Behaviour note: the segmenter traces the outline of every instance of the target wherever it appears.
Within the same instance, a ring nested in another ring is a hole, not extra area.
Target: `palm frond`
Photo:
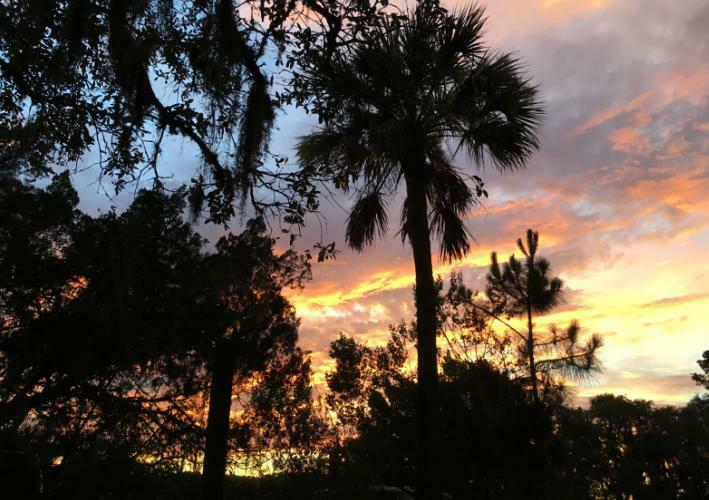
[[[483,33],[486,20],[484,7],[473,4],[454,12],[439,22],[440,26],[436,31],[437,40],[436,65],[441,68],[448,68],[461,71],[469,70],[475,62],[484,54]],[[434,76],[443,76],[439,74]]]
[[[525,76],[520,62],[510,54],[486,55],[477,63],[453,101],[453,106],[460,111],[458,115],[460,122],[459,126],[462,131],[460,144],[481,166],[489,159],[498,170],[506,170],[523,168],[527,161],[539,148],[538,132],[544,114],[538,95],[538,88]]]
[[[362,171],[362,167],[367,160],[366,148],[359,139],[362,134],[351,134],[348,129],[340,129],[328,127],[324,127],[306,136],[300,138],[297,144],[297,153],[301,166],[314,172],[318,172],[319,176],[330,178],[337,188],[346,192]]]
[[[303,168],[311,168],[319,170],[330,167],[336,160],[334,154],[336,150],[340,148],[342,139],[341,134],[334,130],[329,128],[320,128],[320,129],[298,139],[296,148],[298,157]]]
[[[371,244],[377,235],[382,235],[386,233],[388,219],[387,216],[385,200],[380,192],[375,191],[360,197],[355,204],[347,220],[346,233],[346,240],[348,245],[352,248],[358,251],[362,251],[366,246]]]
[[[431,178],[428,184],[427,197],[431,206],[431,228],[439,237],[441,244],[441,253],[443,260],[450,261],[462,258],[470,249],[469,239],[471,236],[464,223],[463,219],[475,202],[475,198],[470,187],[448,162],[441,148],[431,148],[434,150],[429,152],[429,156],[432,160],[431,165]]]
[[[456,260],[461,258],[468,252],[470,247],[468,239],[469,233],[462,219],[454,208],[440,197],[432,207],[431,221],[433,229],[440,239],[441,253],[443,260],[448,261]]]

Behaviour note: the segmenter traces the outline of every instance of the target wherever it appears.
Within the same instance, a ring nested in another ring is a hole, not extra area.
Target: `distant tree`
[[[530,491],[530,485],[540,480],[531,473],[534,461],[545,460],[544,453],[530,443],[538,426],[551,426],[550,415],[530,403],[522,386],[484,360],[468,361],[445,356],[442,363],[441,386],[441,465],[443,490],[454,498],[481,498],[522,497]],[[341,447],[332,459],[337,460],[336,482],[342,489],[361,488],[365,485],[378,484],[405,489],[415,481],[416,472],[413,466],[416,454],[415,431],[415,373],[409,367],[408,351],[413,349],[416,334],[403,323],[390,328],[390,339],[386,346],[371,347],[358,343],[352,338],[342,336],[332,343],[330,354],[336,362],[335,369],[327,377],[331,392],[327,400],[338,416],[338,422],[343,431]]]
[[[366,346],[359,344],[352,338],[340,334],[338,338],[330,343],[329,356],[336,361],[334,370],[326,374],[326,379],[329,390],[327,401],[330,407],[335,410],[340,428],[344,430],[345,434],[354,435],[357,430],[357,426],[363,421],[367,407],[368,392],[374,360],[374,352]]]
[[[631,401],[622,396],[615,396],[608,393],[594,397],[591,401],[590,414],[600,429],[600,443],[603,447],[603,451],[608,463],[608,481],[603,487],[603,495],[607,497],[626,497],[631,494],[638,494],[638,488],[642,488],[644,471],[641,465],[633,462],[635,444],[642,439],[643,434],[647,431],[652,411],[652,402],[640,400]]]
[[[512,352],[513,342],[508,331],[501,332],[495,327],[502,313],[499,307],[492,304],[484,297],[466,286],[461,272],[453,270],[450,275],[448,287],[443,294],[443,282],[439,276],[437,286],[441,291],[439,314],[442,335],[446,340],[446,355],[460,361],[485,361],[498,369],[511,375],[515,367],[515,352]]]
[[[491,358],[462,354],[463,341],[453,346],[453,339],[442,357],[441,393],[441,466],[443,491],[456,498],[703,498],[709,485],[705,472],[709,462],[709,399],[696,397],[684,408],[658,406],[651,402],[607,394],[593,397],[589,409],[535,403],[529,395],[529,379],[518,376],[514,366],[501,363],[494,344],[487,348]],[[415,333],[404,322],[391,328],[388,345],[373,348],[342,335],[331,344],[330,356],[335,360],[335,369],[327,375],[329,388],[328,405],[338,415],[339,447],[327,448],[335,492],[362,497],[368,494],[367,485],[376,484],[405,491],[416,475],[413,463],[415,456],[415,376],[406,353],[414,349]],[[469,339],[480,338],[478,355],[485,352],[489,319],[478,317],[471,322],[470,296],[458,276],[454,281],[454,301],[448,293],[441,295],[442,321],[467,325]],[[489,308],[483,297],[477,297],[476,307]]]
[[[400,487],[410,487],[415,479],[412,461],[415,457],[414,424],[415,398],[415,380],[412,372],[406,370],[407,350],[413,339],[405,324],[390,327],[390,339],[386,346],[370,347],[343,335],[331,343],[329,355],[335,360],[335,369],[326,375],[329,391],[327,398],[328,405],[337,416],[336,441],[330,444],[328,451],[330,457],[330,474],[341,489],[354,489],[364,495],[367,487],[374,485],[386,485]]]
[[[709,390],[709,349],[703,353],[702,359],[698,360],[697,363],[701,369],[703,373],[696,373],[692,374],[692,378],[698,386],[702,386],[707,390]]]
[[[551,267],[548,260],[537,255],[539,239],[538,233],[528,229],[526,243],[518,238],[517,245],[526,258],[522,261],[511,255],[508,262],[499,265],[496,252],[492,252],[492,261],[487,278],[486,294],[490,304],[484,311],[497,318],[506,317],[523,317],[526,321],[526,332],[521,331],[504,322],[507,327],[519,338],[519,358],[526,366],[533,402],[540,403],[540,395],[542,391],[553,397],[560,384],[554,382],[553,375],[559,374],[565,377],[582,378],[599,369],[597,354],[602,345],[602,338],[596,334],[591,335],[583,345],[581,341],[579,324],[574,319],[564,330],[552,325],[548,333],[535,332],[534,317],[551,311],[562,301],[563,283],[561,279],[551,276]]]
[[[677,425],[671,429],[673,435],[679,435],[681,439],[678,448],[677,456],[678,460],[677,474],[679,478],[679,485],[691,497],[701,498],[709,493],[709,476],[705,473],[709,467],[709,397],[705,396],[695,396],[681,411],[680,419]]]
[[[206,267],[212,289],[217,290],[223,313],[223,328],[214,341],[211,368],[209,406],[203,476],[205,500],[222,499],[227,460],[229,436],[229,423],[235,377],[244,379],[251,373],[264,369],[271,358],[283,356],[295,349],[298,321],[292,306],[282,294],[283,287],[300,286],[310,275],[310,268],[306,257],[289,250],[279,255],[274,254],[275,240],[264,234],[266,227],[261,219],[250,220],[245,231],[237,236],[229,235],[219,240],[216,253],[207,259]]]
[[[607,498],[609,467],[609,460],[603,447],[599,445],[600,439],[600,430],[587,409],[563,406],[554,410],[554,432],[546,441],[548,453],[551,463],[551,471],[545,479],[547,491],[554,492],[553,498]]]
[[[330,344],[329,355],[335,362],[335,369],[326,374],[327,385],[330,391],[326,398],[329,406],[336,411],[339,426],[345,430],[345,437],[352,437],[358,432],[362,424],[368,417],[368,402],[373,390],[385,388],[411,374],[405,373],[405,365],[409,360],[407,351],[415,333],[403,322],[389,327],[390,338],[385,346],[371,348],[342,334]]]
[[[280,473],[302,474],[320,470],[323,466],[322,445],[327,431],[326,416],[322,414],[324,409],[315,398],[313,391],[311,365],[307,354],[295,348],[271,358],[266,369],[260,371],[248,380],[248,387],[236,392],[239,398],[247,397],[243,413],[239,420],[249,444],[236,442],[231,449],[244,450],[248,461],[247,467],[255,463],[260,467],[264,461],[272,463],[274,470]]]
[[[455,498],[536,498],[539,491],[539,498],[551,497],[548,478],[537,472],[542,469],[552,474],[549,442],[539,442],[539,435],[550,436],[552,429],[552,411],[530,403],[523,385],[508,372],[501,371],[484,360],[462,361],[447,358],[443,365],[442,377],[443,415],[443,433],[447,490]]]
[[[535,88],[524,75],[518,61],[510,54],[489,51],[482,41],[484,10],[476,6],[450,14],[436,2],[422,1],[409,15],[390,18],[362,32],[356,41],[341,50],[310,59],[302,71],[305,90],[324,125],[315,132],[299,140],[298,155],[303,168],[330,178],[343,192],[355,187],[358,196],[347,223],[346,238],[349,245],[360,251],[387,228],[387,200],[404,182],[406,194],[401,224],[403,237],[410,240],[414,255],[416,282],[419,413],[419,498],[437,498],[437,432],[438,428],[436,322],[436,293],[432,269],[430,232],[440,235],[443,258],[455,259],[469,251],[468,235],[462,219],[480,196],[486,195],[479,177],[466,175],[453,165],[446,148],[450,139],[480,163],[487,158],[502,171],[521,168],[538,147],[537,130],[542,113]]]
[[[598,464],[605,474],[597,484],[597,494],[605,498],[677,498],[685,496],[689,498],[700,498],[705,495],[709,486],[705,472],[709,466],[709,429],[706,425],[708,413],[695,402],[690,403],[686,408],[660,407],[649,401],[630,400],[622,396],[606,394],[593,397],[589,411],[590,417],[598,429],[598,445],[604,459]]]

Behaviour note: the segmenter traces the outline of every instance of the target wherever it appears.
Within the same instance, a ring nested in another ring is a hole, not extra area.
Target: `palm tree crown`
[[[390,17],[364,34],[360,42],[339,53],[324,56],[304,71],[311,92],[320,102],[319,112],[322,125],[317,131],[300,139],[297,153],[304,168],[327,173],[338,189],[356,189],[357,198],[349,216],[346,234],[348,244],[359,251],[387,229],[387,201],[405,177],[423,185],[429,210],[429,226],[441,240],[441,252],[445,258],[459,258],[469,250],[468,236],[462,218],[484,192],[480,177],[467,175],[452,164],[453,154],[463,149],[479,164],[488,161],[501,170],[520,168],[538,147],[537,131],[542,114],[537,89],[524,74],[517,59],[506,53],[493,53],[483,43],[484,9],[476,6],[452,13],[428,2],[421,2],[413,13],[404,18]],[[407,202],[402,217],[402,237],[408,237]]]

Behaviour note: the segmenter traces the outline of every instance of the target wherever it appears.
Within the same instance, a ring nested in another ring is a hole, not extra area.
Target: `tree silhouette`
[[[598,350],[602,345],[602,338],[596,334],[590,335],[585,344],[581,344],[580,327],[577,321],[572,320],[567,328],[560,329],[552,325],[548,333],[535,332],[533,317],[552,311],[561,301],[563,294],[563,283],[561,279],[551,276],[551,267],[549,261],[537,255],[540,234],[529,229],[524,243],[521,238],[516,241],[526,260],[521,261],[511,255],[508,262],[499,265],[496,252],[492,252],[490,269],[487,278],[486,294],[490,302],[487,312],[497,318],[503,315],[510,317],[524,317],[527,329],[524,333],[505,323],[520,339],[520,357],[526,365],[533,401],[540,404],[540,386],[551,395],[557,386],[551,376],[557,372],[565,377],[582,378],[599,369]]]
[[[0,100],[4,112],[0,118],[0,168],[39,176],[52,174],[48,165],[67,166],[95,152],[101,175],[109,174],[117,190],[145,176],[160,181],[159,160],[172,135],[194,144],[202,161],[192,180],[190,202],[198,214],[204,205],[209,219],[226,223],[235,212],[235,204],[252,203],[262,211],[288,205],[290,222],[302,224],[301,212],[317,209],[316,192],[296,173],[282,168],[282,160],[266,165],[266,151],[278,101],[272,94],[273,79],[263,61],[282,58],[297,12],[315,10],[328,19],[320,31],[311,28],[308,40],[341,36],[339,12],[330,2],[253,2],[248,10],[234,0],[163,2],[93,0],[49,3],[36,0],[4,2],[0,15]],[[344,2],[352,15],[358,3]]]
[[[692,374],[692,378],[698,386],[703,386],[707,390],[709,390],[709,350],[703,353],[702,359],[698,360],[697,363],[701,369],[703,373],[696,373]]]
[[[532,405],[522,385],[484,359],[472,361],[454,359],[449,352],[443,357],[440,388],[442,432],[440,436],[441,456],[441,478],[445,491],[454,498],[477,498],[524,497],[539,478],[531,472],[536,461],[545,460],[544,452],[531,444],[538,426],[551,426],[549,413]],[[379,484],[405,491],[417,475],[412,463],[416,455],[415,428],[416,389],[414,373],[409,368],[407,353],[415,340],[412,330],[403,324],[390,326],[390,338],[385,347],[371,347],[358,343],[352,338],[341,336],[331,343],[330,355],[336,362],[335,369],[327,375],[331,393],[328,401],[345,433],[341,448],[334,456],[340,469],[334,472],[343,490],[353,489],[365,498],[366,487]]]
[[[28,461],[45,471],[58,459],[62,466],[53,468],[53,486],[69,493],[74,484],[89,497],[92,488],[112,494],[121,492],[120,481],[106,481],[105,468],[112,469],[115,475],[142,476],[144,471],[182,471],[186,463],[199,464],[207,442],[205,473],[212,472],[206,483],[218,491],[224,479],[224,467],[212,457],[225,461],[229,447],[255,453],[269,447],[282,449],[283,470],[294,470],[302,454],[287,455],[295,446],[307,452],[319,438],[319,419],[310,397],[311,382],[308,356],[296,347],[298,322],[292,307],[280,293],[284,286],[297,286],[309,277],[308,258],[290,251],[274,255],[274,240],[264,235],[263,221],[252,220],[243,234],[226,236],[218,242],[216,252],[204,253],[205,242],[185,218],[185,192],[140,191],[129,208],[120,215],[112,211],[94,218],[77,211],[78,198],[64,172],[43,190],[11,178],[0,178],[0,318],[0,434],[28,442]],[[228,419],[232,403],[232,380],[241,385],[243,417],[231,427]],[[92,477],[82,477],[81,469],[94,470]],[[138,464],[150,456],[150,467]]]
[[[361,33],[360,41],[333,55],[324,55],[304,70],[308,92],[321,104],[318,108],[323,127],[298,141],[298,156],[304,169],[327,173],[337,188],[345,191],[357,187],[357,199],[348,218],[346,236],[348,244],[359,251],[387,230],[387,200],[403,182],[406,194],[400,232],[412,245],[416,274],[416,288],[419,407],[419,498],[438,498],[437,473],[437,408],[436,301],[431,254],[431,231],[440,238],[443,258],[456,259],[468,252],[470,242],[462,218],[484,192],[480,178],[467,175],[454,166],[446,147],[451,140],[480,163],[488,159],[500,170],[521,168],[538,146],[536,134],[541,115],[536,89],[523,74],[519,63],[511,54],[492,53],[483,44],[484,9],[473,7],[450,14],[435,2],[421,2],[409,16],[390,18]]]
[[[2,319],[1,342],[3,352],[1,373],[4,383],[0,385],[0,414],[3,427],[19,427],[32,407],[30,389],[44,377],[36,370],[28,370],[27,363],[33,365],[38,361],[30,357],[34,352],[20,347],[25,336],[30,335],[35,322],[43,317],[42,313],[60,309],[63,304],[61,298],[71,290],[73,273],[71,267],[66,264],[61,252],[70,239],[73,228],[78,221],[77,205],[78,196],[71,186],[67,175],[56,176],[45,190],[33,188],[13,178],[0,176],[0,315]],[[8,353],[13,350],[29,356],[18,359]]]
[[[592,398],[588,414],[596,430],[596,447],[603,454],[596,466],[602,473],[596,487],[598,496],[608,498],[673,498],[680,496],[695,498],[705,496],[708,483],[704,471],[709,463],[708,445],[706,426],[708,413],[701,403],[691,403],[684,408],[663,407],[646,400],[631,400],[625,397],[603,394]]]
[[[195,186],[205,190],[214,219],[226,220],[232,212],[231,202],[256,179],[252,177],[275,113],[268,92],[268,82],[258,63],[263,49],[251,39],[259,35],[238,17],[232,1],[181,3],[179,7],[168,3],[131,1],[119,2],[95,1],[46,4],[38,1],[6,3],[0,17],[0,50],[4,53],[2,72],[4,107],[2,153],[3,168],[17,168],[34,173],[45,173],[49,164],[78,160],[92,148],[97,149],[102,172],[116,175],[117,188],[147,172],[159,177],[157,164],[167,135],[180,136],[196,144],[206,167]],[[225,142],[236,146],[234,156],[224,149]]]
[[[76,210],[78,199],[64,173],[43,190],[12,179],[2,179],[0,202],[0,229],[3,251],[0,257],[3,276],[0,288],[0,315],[3,319],[0,337],[0,429],[30,443],[44,472],[55,458],[62,460],[62,466],[53,470],[64,480],[69,471],[89,467],[88,463],[121,460],[133,463],[141,456],[151,455],[155,469],[174,469],[181,460],[199,455],[203,445],[197,416],[203,409],[198,395],[202,389],[204,344],[209,343],[204,333],[214,312],[205,290],[199,286],[203,240],[182,220],[183,192],[170,196],[157,192],[139,192],[133,205],[121,215],[110,212],[93,219]],[[85,478],[88,487],[100,478]]]
[[[217,252],[208,258],[206,266],[212,288],[217,291],[224,312],[222,331],[214,340],[203,478],[205,500],[217,500],[223,498],[223,487],[226,468],[229,436],[229,419],[232,406],[233,382],[237,375],[243,378],[252,372],[264,369],[269,359],[291,351],[297,338],[297,320],[294,309],[282,294],[283,287],[300,286],[310,275],[310,267],[305,257],[290,250],[280,255],[274,255],[275,240],[265,234],[266,227],[261,219],[250,220],[243,234],[223,237],[217,244]]]
[[[276,471],[292,474],[305,474],[322,466],[323,456],[320,452],[322,443],[327,430],[322,407],[314,401],[311,366],[308,354],[293,346],[271,357],[266,368],[258,372],[248,381],[249,385],[247,393],[248,402],[241,417],[249,443],[237,443],[235,448],[247,451],[254,450],[258,452],[250,462],[260,467],[263,463],[265,457],[272,462]]]
[[[441,334],[445,337],[448,347],[446,355],[455,360],[472,362],[485,361],[503,372],[512,373],[515,353],[511,352],[512,340],[508,332],[501,332],[495,329],[496,324],[500,317],[501,312],[486,299],[466,286],[461,271],[451,271],[448,288],[443,294],[443,281],[438,277],[438,285],[441,290],[440,311]]]
[[[665,407],[651,402],[606,394],[592,398],[588,409],[536,404],[529,395],[529,381],[481,357],[468,359],[456,355],[458,347],[448,349],[443,357],[441,377],[441,416],[442,482],[446,491],[454,498],[625,498],[703,498],[708,484],[705,471],[709,461],[709,399],[696,397],[685,407]],[[330,353],[336,368],[327,377],[332,392],[328,400],[346,435],[337,453],[327,453],[338,464],[333,473],[337,493],[346,498],[369,498],[373,485],[388,485],[384,488],[404,494],[415,475],[411,462],[415,454],[415,376],[408,366],[406,355],[415,339],[405,323],[390,327],[390,340],[386,346],[370,347],[342,335],[331,343]],[[497,361],[499,356],[493,351],[490,360]]]
[[[335,369],[325,375],[330,392],[327,397],[328,406],[337,416],[337,440],[327,449],[331,459],[330,473],[345,488],[353,488],[363,496],[367,488],[378,484],[404,486],[412,484],[415,477],[412,467],[416,448],[413,417],[415,409],[415,381],[411,372],[404,369],[409,364],[408,351],[414,339],[413,331],[404,323],[390,326],[390,338],[385,346],[370,347],[342,334],[330,344],[329,356],[335,361]]]
[[[296,72],[271,71],[275,65],[291,68],[310,51],[331,51],[355,36],[388,1],[364,2],[353,0],[250,1],[244,2],[188,0],[179,2],[88,0],[47,3],[41,0],[4,2],[0,17],[0,102],[4,111],[0,118],[0,170],[25,172],[33,176],[51,176],[49,165],[68,167],[83,159],[95,156],[101,178],[110,178],[117,192],[130,183],[151,178],[155,185],[170,174],[161,171],[160,157],[175,137],[193,145],[202,161],[191,182],[189,202],[195,215],[205,213],[210,221],[225,223],[248,202],[260,212],[281,213],[288,224],[303,225],[305,213],[318,211],[317,191],[308,176],[285,166],[285,158],[268,154],[268,143],[279,102],[301,102],[304,94]]]

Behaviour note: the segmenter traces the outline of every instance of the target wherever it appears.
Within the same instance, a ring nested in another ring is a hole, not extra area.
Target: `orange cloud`
[[[609,122],[624,114],[632,114],[632,122],[635,127],[641,127],[646,126],[650,118],[649,113],[677,101],[688,100],[697,105],[701,105],[703,98],[709,94],[709,71],[701,70],[695,73],[666,73],[658,76],[649,88],[628,102],[615,105],[607,109],[599,111],[578,126],[574,128],[572,135],[578,136],[598,126]]]
[[[626,127],[616,131],[611,134],[610,139],[614,150],[621,151],[632,154],[634,153],[649,154],[652,150],[652,145],[649,138],[639,132],[636,128],[630,127]]]
[[[498,0],[486,3],[489,22],[490,33],[493,39],[501,39],[518,36],[522,33],[533,33],[561,25],[583,15],[608,9],[617,3],[617,0]],[[462,7],[470,5],[470,0],[448,0],[443,3],[449,7]]]

